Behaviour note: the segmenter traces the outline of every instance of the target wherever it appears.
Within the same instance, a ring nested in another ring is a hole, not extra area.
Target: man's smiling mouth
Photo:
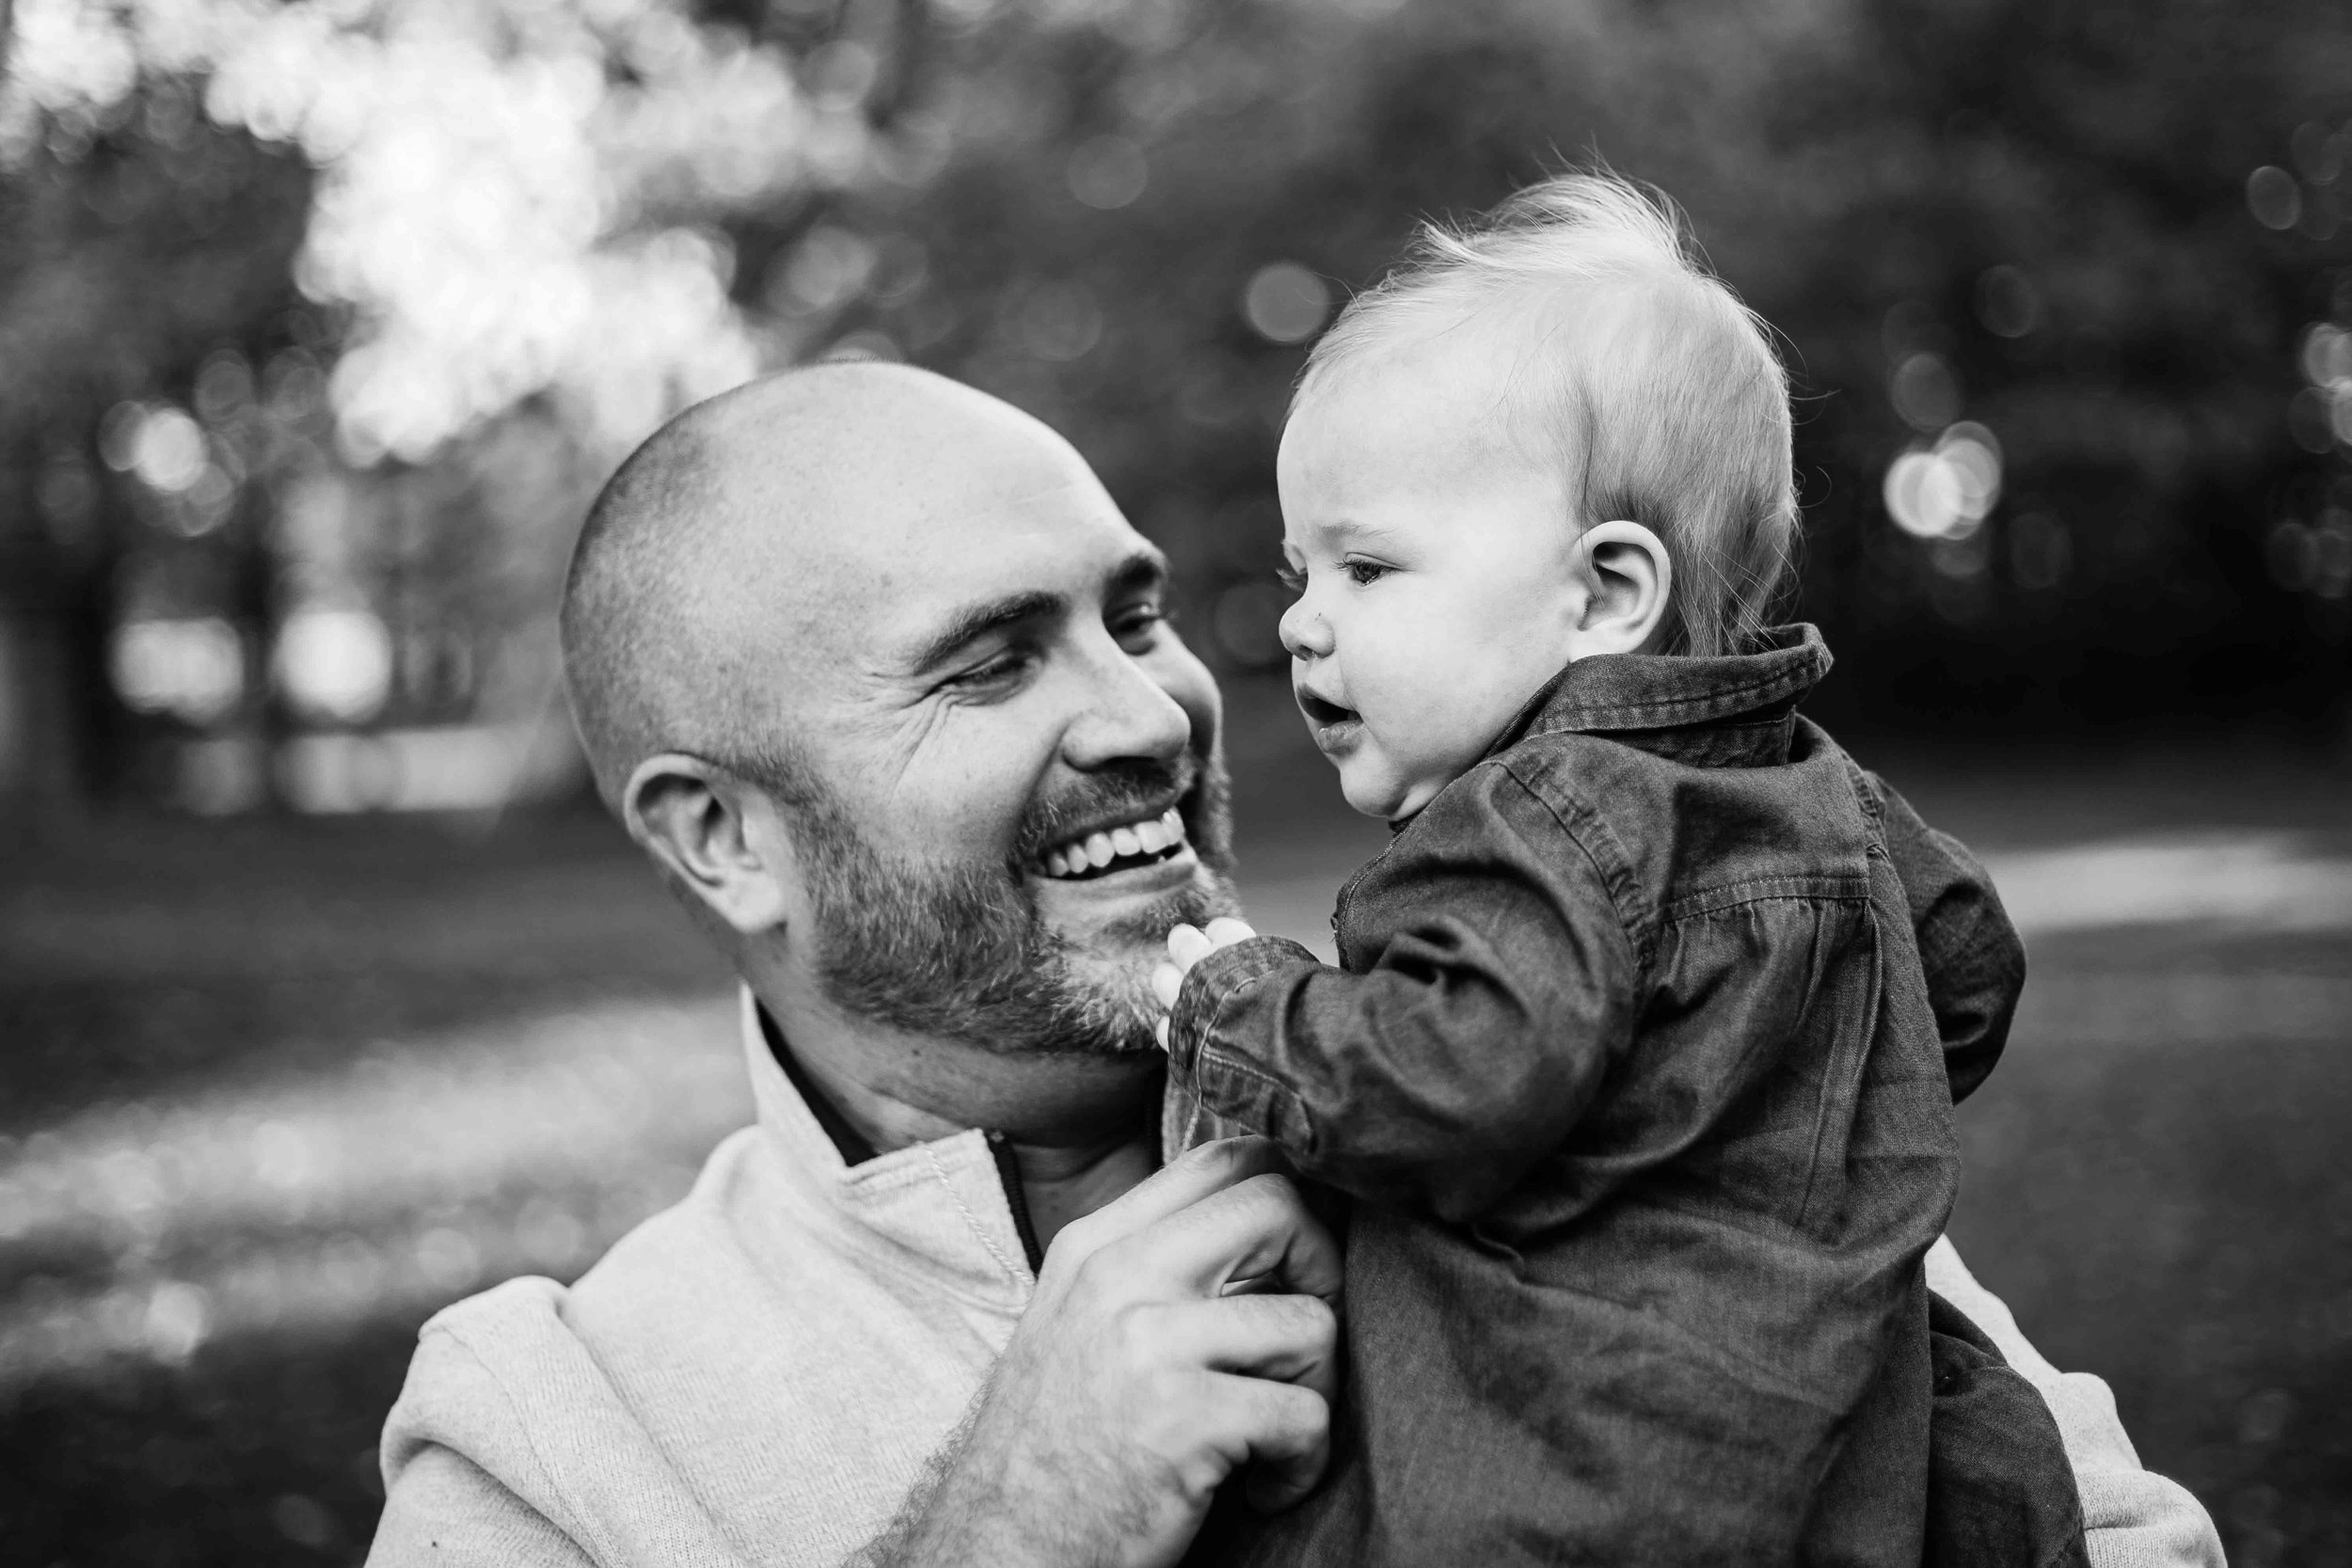
[[[1181,814],[1175,806],[1160,814],[1085,833],[1048,849],[1040,859],[1040,869],[1049,879],[1081,880],[1172,860],[1190,848]]]

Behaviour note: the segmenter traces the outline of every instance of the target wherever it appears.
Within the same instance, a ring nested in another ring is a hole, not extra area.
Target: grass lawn
[[[602,821],[559,815],[461,832],[428,822],[237,824],[110,821],[0,866],[0,1560],[39,1564],[356,1561],[378,1507],[372,1446],[419,1323],[436,1305],[516,1272],[576,1273],[622,1229],[681,1191],[703,1149],[745,1115],[722,970]],[[2340,772],[2271,755],[1997,757],[1901,752],[1877,760],[1920,806],[1994,855],[1997,874],[2065,882],[2064,845],[2236,834],[2213,883],[2243,892],[2176,918],[2134,904],[2108,925],[2072,914],[2029,933],[2034,977],[2010,1057],[1961,1116],[1969,1164],[1955,1240],[2054,1360],[2107,1377],[2144,1459],[2200,1492],[2239,1563],[2352,1561],[2352,926],[2327,900],[2352,845],[2352,791]],[[1247,889],[1262,925],[1315,935],[1340,877],[1384,835],[1345,816],[1277,703],[1245,689],[1233,727]]]

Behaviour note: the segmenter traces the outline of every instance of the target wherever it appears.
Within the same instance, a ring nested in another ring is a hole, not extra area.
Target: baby
[[[1159,985],[1178,1142],[1245,1129],[1279,1139],[1304,1177],[1348,1193],[1347,1391],[1331,1481],[1291,1514],[1224,1525],[1202,1560],[1293,1564],[1918,1562],[1922,1551],[1931,1394],[1923,1260],[1957,1189],[1952,1108],[2000,1053],[2023,975],[2022,950],[1979,865],[1794,710],[1831,665],[1811,626],[1766,625],[1796,532],[1787,381],[1762,325],[1689,255],[1677,218],[1616,179],[1580,173],[1525,190],[1477,231],[1430,234],[1403,270],[1355,302],[1311,353],[1279,452],[1285,554],[1298,598],[1281,623],[1298,704],[1353,808],[1391,821],[1393,842],[1341,891],[1335,927],[1341,968],[1233,923],[1173,931]]]

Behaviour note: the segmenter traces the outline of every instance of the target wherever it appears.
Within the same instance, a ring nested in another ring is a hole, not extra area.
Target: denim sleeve
[[[1188,975],[1170,1018],[1171,1073],[1212,1114],[1267,1134],[1284,1146],[1303,1174],[1370,1199],[1462,1223],[1488,1209],[1563,1140],[1631,1037],[1639,963],[1600,871],[1548,808],[1504,769],[1488,768],[1459,780],[1350,887],[1351,951],[1370,956],[1357,974],[1323,965],[1295,942],[1262,937],[1210,954]]]
[[[1887,849],[1906,895],[1955,1103],[1973,1092],[1989,1075],[2004,1049],[2025,980],[2026,961],[2023,946],[1984,868],[1955,837],[1929,827],[1902,797],[1874,773],[1865,776],[1878,797]]]

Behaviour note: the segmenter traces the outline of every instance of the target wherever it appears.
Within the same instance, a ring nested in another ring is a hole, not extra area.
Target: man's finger
[[[1244,1490],[1252,1506],[1269,1513],[1293,1505],[1311,1492],[1322,1478],[1329,1458],[1330,1405],[1321,1395],[1295,1385],[1227,1374],[1219,1376],[1212,1396],[1225,1402],[1251,1461]]]
[[[1339,1335],[1337,1315],[1321,1298],[1301,1294],[1255,1294],[1174,1304],[1153,1314],[1153,1336],[1164,1353],[1183,1363],[1306,1386],[1327,1399],[1337,1399],[1339,1381]]]
[[[1216,1191],[1117,1243],[1118,1267],[1138,1279],[1156,1279],[1198,1296],[1221,1296],[1231,1280],[1274,1275],[1289,1290],[1337,1303],[1342,1284],[1342,1255],[1329,1234],[1307,1209],[1295,1184],[1284,1175],[1267,1172]]]

